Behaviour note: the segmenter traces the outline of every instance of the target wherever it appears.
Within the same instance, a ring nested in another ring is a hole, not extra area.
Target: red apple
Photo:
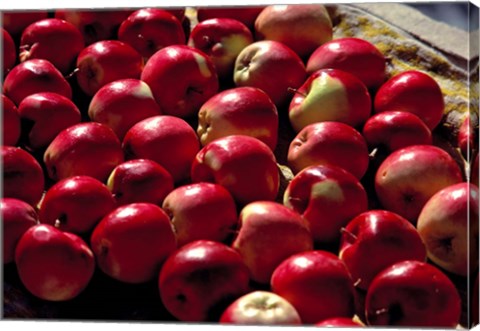
[[[4,76],[14,67],[17,61],[17,57],[16,46],[10,34],[4,28],[0,28],[2,33],[0,41],[2,45],[2,59],[3,69],[2,71]]]
[[[81,113],[75,104],[69,99],[59,94],[51,92],[40,92],[28,96],[21,101],[18,108],[18,113],[22,122],[23,126],[22,134],[25,138],[25,143],[27,147],[33,150],[38,150],[42,148],[46,148],[61,131],[81,122]]]
[[[320,327],[336,327],[343,328],[360,327],[364,327],[364,326],[360,321],[353,319],[355,318],[339,317],[332,317],[316,323],[315,326]]]
[[[327,42],[317,48],[309,57],[306,66],[307,73],[311,74],[317,70],[330,68],[337,69],[353,74],[363,82],[368,89],[376,89],[386,80],[386,58],[373,44],[366,40],[352,37],[345,37],[343,38],[337,38]]]
[[[13,101],[18,106],[23,99],[28,96],[40,92],[53,92],[64,96],[71,99],[72,95],[72,90],[69,84],[58,69],[50,62],[48,60],[40,59],[33,59],[24,62],[17,65],[9,72],[5,78],[3,86],[3,93]]]
[[[216,139],[228,136],[241,134],[251,136],[260,140],[266,144],[274,151],[277,143],[279,119],[276,107],[266,93],[257,88],[251,87],[239,87],[226,90],[218,93],[205,102],[200,109],[198,116],[198,122],[197,133],[203,146],[211,142]]]
[[[107,181],[107,185],[118,205],[123,205],[138,202],[146,202],[155,204],[161,206],[165,197],[174,189],[174,184],[173,179],[169,172],[163,167],[154,161],[147,159],[134,159],[120,164],[114,168]]]
[[[95,228],[91,237],[91,247],[96,257],[97,263],[101,270],[111,277],[120,281],[130,283],[141,283],[149,281],[157,277],[161,267],[166,258],[175,251],[176,247],[175,235],[168,216],[159,206],[148,203],[134,203],[119,207],[105,216]]]
[[[374,112],[378,113],[386,111],[404,111],[413,113],[422,119],[428,127],[432,130],[439,124],[443,116],[444,110],[444,100],[441,88],[433,78],[427,74],[420,71],[412,70],[408,70],[400,73],[392,77],[380,87],[375,96],[374,105]]]
[[[249,28],[239,21],[234,19],[224,18],[213,18],[198,23],[192,30],[188,41],[188,45],[196,48],[202,51],[210,57],[214,65],[220,81],[229,83],[233,81],[233,75],[235,60],[238,55],[245,47],[253,42],[253,37]]]
[[[0,201],[0,214],[2,219],[3,231],[3,264],[14,262],[15,250],[19,240],[24,233],[38,222],[38,217],[37,213],[33,207],[25,202],[14,198],[2,198]]]
[[[184,118],[191,117],[196,115],[201,105],[218,91],[219,86],[218,79],[213,63],[206,54],[195,48],[184,45],[173,45],[164,48],[155,53],[147,62],[140,78],[147,83],[151,88],[157,102],[164,113],[168,115],[172,115]]]
[[[18,113],[17,108],[13,102],[6,96],[3,94],[1,95],[2,115],[2,145],[15,146],[19,140],[21,133],[21,124],[20,117]]]
[[[284,205],[292,209],[303,216],[306,220],[314,240],[318,244],[330,244],[338,242],[341,234],[340,230],[353,218],[368,209],[368,200],[367,193],[358,179],[344,169],[335,166],[325,165],[315,165],[306,168],[297,174],[289,183],[285,191],[283,199]]]
[[[92,252],[86,243],[79,237],[73,234],[59,230],[52,226],[44,224],[38,224],[28,229],[18,243],[15,253],[15,261],[20,279],[23,284],[30,293],[43,300],[56,301],[63,301],[70,300],[78,296],[88,285],[93,275],[95,267],[95,260]]]
[[[255,35],[257,40],[272,40],[280,42],[286,45],[299,55],[303,59],[307,59],[314,50],[321,45],[331,40],[333,36],[332,23],[328,12],[324,5],[320,4],[295,4],[293,5],[271,5],[266,7],[258,16],[255,22]]]
[[[278,194],[279,188],[279,172],[274,154],[267,145],[255,138],[242,135],[232,135],[212,141],[200,150],[196,156],[192,165],[191,172],[191,178],[193,182],[211,182],[219,184],[225,187],[232,195],[237,202],[242,205],[258,200],[274,200]]]
[[[215,7],[197,7],[197,15],[199,22],[214,18],[226,18],[235,19],[241,22],[246,25],[249,29],[253,29],[255,21],[260,12],[263,10],[264,6],[233,6]]]
[[[171,13],[165,10],[154,8],[143,8],[136,11],[129,15],[127,19],[122,22],[118,31],[118,39],[130,45],[142,55],[146,59],[150,58],[154,53],[163,48],[172,45],[181,44],[185,44],[186,40],[184,31],[180,21]]]
[[[61,19],[65,20],[75,25],[82,34],[84,38],[86,46],[98,41],[116,38],[119,25],[132,13],[132,10],[120,9],[122,10],[90,10],[86,9],[82,10],[74,9],[68,9],[64,10],[55,10],[55,17]]]
[[[375,189],[379,200],[383,207],[388,210],[398,214],[409,220],[411,223],[416,224],[421,210],[427,201],[437,192],[446,187],[463,181],[462,174],[459,167],[453,158],[445,151],[435,146],[429,145],[414,145],[396,151],[389,155],[382,163],[378,169],[375,176]]]
[[[115,208],[115,202],[109,190],[103,183],[92,177],[86,176],[74,176],[61,180],[48,189],[40,204],[39,211],[39,217],[40,223],[52,225],[61,230],[81,235],[90,232],[103,217]]]
[[[109,83],[117,80],[130,78],[137,79],[140,77],[144,64],[143,58],[137,51],[127,44],[117,40],[103,40],[94,43],[84,48],[78,55],[76,64],[78,69],[76,77],[81,90],[88,96],[92,96],[103,86]]]
[[[241,210],[239,218],[239,228],[237,235],[232,244],[232,247],[239,252],[250,271],[251,279],[256,282],[262,284],[268,284],[275,269],[279,264],[292,255],[302,252],[313,250],[313,240],[307,224],[303,218],[296,212],[278,203],[270,201],[255,201],[247,205]]]
[[[424,262],[426,259],[426,250],[422,239],[416,229],[410,222],[399,215],[388,211],[380,210],[369,210],[353,218],[343,230],[341,240],[339,256],[342,261],[344,261],[352,276],[352,279],[356,281],[356,286],[361,289],[367,290],[371,282],[376,275],[384,269],[398,262],[405,260],[415,260]],[[376,258],[372,259],[375,254]]]
[[[311,124],[302,129],[290,144],[288,152],[288,163],[295,174],[308,166],[322,164],[338,166],[348,171],[358,179],[362,178],[367,170],[369,162],[369,154],[366,142],[360,133],[352,127],[340,122],[332,122],[328,121]]]
[[[432,145],[432,133],[428,127],[419,117],[412,113],[397,111],[386,111],[374,115],[368,119],[363,128],[362,133],[367,143],[371,149],[378,148],[384,148],[389,152],[413,145]]]
[[[23,10],[21,11],[15,10],[11,11],[2,11],[2,25],[5,30],[14,38],[20,37],[21,34],[26,27],[32,23],[46,18],[48,17],[48,11],[44,10]]]
[[[461,120],[461,122],[457,136],[457,145],[461,152],[463,156],[467,160],[472,157],[473,151],[478,151],[478,125],[476,130],[474,128],[470,112],[467,112],[465,116]]]
[[[321,69],[318,71],[314,72],[296,92],[290,104],[288,111],[290,122],[295,131],[298,132],[308,125],[318,122],[331,121],[341,122],[357,128],[361,127],[365,123],[369,117],[371,112],[371,101],[369,93],[365,85],[356,77],[349,73],[336,69]]]
[[[292,305],[286,300],[274,293],[267,291],[259,291],[257,290],[244,295],[233,302],[223,313],[219,322],[226,324],[249,325],[298,325],[302,324],[298,313]]]
[[[42,168],[35,158],[31,154],[20,148],[9,146],[1,146],[1,164],[3,171],[3,197],[14,198],[24,201],[33,206],[39,202],[43,194],[45,181]]]
[[[477,186],[470,183],[464,182],[446,187],[433,195],[424,206],[418,218],[417,225],[418,232],[426,246],[429,259],[437,265],[449,272],[463,276],[467,276],[478,267],[478,233],[479,227],[478,223],[479,215],[479,190]]]
[[[88,109],[88,114],[91,120],[97,122],[102,123],[110,127],[116,134],[121,141],[126,133],[133,125],[144,119],[161,114],[161,111],[153,96],[151,89],[145,82],[137,79],[120,79],[106,84],[97,91],[91,100]]]
[[[395,264],[385,269],[375,277],[367,293],[366,300],[366,311],[367,325],[378,326],[456,328],[459,321],[461,312],[461,300],[456,288],[449,278],[434,266],[423,262],[406,260]]]
[[[75,67],[75,61],[78,55],[85,45],[84,38],[78,29],[72,24],[66,21],[55,18],[47,18],[33,23],[26,27],[21,36],[19,51],[19,58],[20,62],[35,58],[48,60],[61,72],[65,75],[71,72]]]
[[[162,207],[170,217],[173,226],[175,230],[178,246],[182,246],[196,240],[207,240],[223,242],[233,233],[237,224],[237,212],[235,202],[229,192],[221,186],[216,184],[203,182],[181,186],[172,191],[168,194],[163,202]]]
[[[46,150],[43,159],[48,172],[48,175],[52,180],[57,181],[72,176],[85,175],[93,177],[101,181],[105,181],[115,166],[123,162],[124,157],[120,142],[112,130],[103,124],[91,122],[77,124],[61,131],[50,144]]]
[[[332,317],[353,317],[355,304],[355,291],[351,277],[344,263],[336,256],[330,252],[317,250],[300,253],[292,256],[282,262],[275,270],[271,279],[271,285],[272,291],[290,302],[298,312],[303,323],[310,324]]]
[[[246,86],[256,87],[262,89],[271,99],[277,107],[281,107],[287,104],[290,100],[293,94],[292,90],[296,89],[302,85],[306,77],[305,67],[298,55],[285,45],[279,42],[267,40],[265,41],[257,41],[245,47],[239,54],[236,59],[233,78],[234,82],[237,87]]]
[[[217,242],[205,240],[197,240],[182,247],[171,254],[163,266],[159,276],[159,290],[162,302],[166,309],[176,318],[181,321],[194,322],[217,321],[225,309],[236,299],[249,292],[249,271],[236,251],[224,244]]]
[[[197,136],[194,130],[187,122],[180,118],[167,115],[159,115],[142,120],[133,126],[126,134],[123,141],[123,147],[127,159],[143,158],[150,159],[156,162],[166,169],[172,176],[175,183],[183,182],[189,179],[191,165],[199,148],[199,144]]]

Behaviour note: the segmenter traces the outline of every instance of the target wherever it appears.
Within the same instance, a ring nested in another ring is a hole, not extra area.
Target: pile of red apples
[[[132,284],[158,282],[158,299],[177,321],[277,325],[455,327],[461,322],[462,308],[478,301],[478,160],[475,130],[465,115],[449,152],[435,144],[445,107],[441,86],[428,73],[414,70],[388,75],[388,54],[383,54],[371,42],[357,38],[333,38],[332,18],[322,4],[251,7],[196,8],[196,18],[186,14],[186,8],[150,8],[108,11],[66,10],[3,13],[2,143],[3,193],[1,202],[4,264],[14,264],[22,284],[31,295],[47,301],[67,301],[78,297],[89,285],[95,273],[102,273],[117,281]],[[469,293],[461,297],[452,277],[469,283]],[[467,327],[475,321],[475,312],[468,312]],[[463,156],[463,162],[452,156],[452,150]]]

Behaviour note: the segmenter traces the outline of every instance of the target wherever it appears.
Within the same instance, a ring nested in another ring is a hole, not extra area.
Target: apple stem
[[[346,234],[353,239],[356,240],[359,238],[351,232],[346,229],[347,228],[342,227],[340,230],[340,231],[342,234]]]
[[[358,287],[362,280],[361,278],[358,278],[353,285],[355,286],[353,287]]]
[[[78,66],[77,68],[75,68],[72,72],[65,76],[66,79],[69,79],[75,75],[79,70]]]
[[[385,314],[389,312],[388,308],[381,308],[383,309],[379,309],[375,311],[375,315],[378,315],[376,316],[380,315]]]
[[[370,159],[374,159],[378,153],[378,149],[379,150],[377,146],[376,148],[375,148],[371,151],[369,155]]]
[[[54,225],[55,228],[60,228],[61,222],[59,219],[56,219]]]
[[[290,92],[294,92],[295,94],[299,94],[306,98],[307,96],[306,94],[301,92],[297,89],[290,87],[289,87],[286,89]]]

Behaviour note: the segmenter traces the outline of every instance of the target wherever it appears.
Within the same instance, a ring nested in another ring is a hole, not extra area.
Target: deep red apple
[[[17,108],[13,102],[6,96],[3,94],[1,95],[2,115],[2,144],[9,146],[15,146],[19,140],[21,133],[21,123]]]
[[[14,261],[15,250],[19,240],[24,233],[31,227],[38,223],[38,217],[37,213],[33,207],[25,202],[24,201],[12,198],[2,198],[0,201],[0,214],[2,218],[3,232],[3,263],[6,264]]]
[[[48,60],[40,59],[33,59],[24,62],[17,65],[9,72],[5,78],[3,86],[3,93],[13,101],[18,106],[23,99],[28,96],[40,92],[53,92],[64,96],[68,98],[72,98],[72,90],[69,84],[58,69],[50,62]]]
[[[147,62],[141,74],[141,79],[147,83],[151,88],[157,102],[164,113],[168,115],[172,115],[184,118],[196,116],[201,105],[218,91],[219,87],[218,77],[213,64],[209,57],[204,53],[197,49],[186,45],[173,45],[164,48],[155,53]]]
[[[159,290],[162,302],[166,309],[176,318],[181,321],[193,322],[218,321],[224,310],[234,301],[249,291],[249,271],[236,251],[224,244],[218,242],[203,240],[199,240],[190,243],[180,248],[170,255],[163,266],[159,276]]]
[[[290,302],[298,312],[303,323],[310,324],[332,317],[349,317],[353,318],[355,302],[355,291],[351,277],[344,263],[336,256],[329,252],[316,250],[300,253],[292,256],[282,262],[275,270],[271,279],[271,285],[272,291]]]
[[[73,299],[81,293],[88,285],[93,275],[95,267],[95,260],[92,252],[86,243],[79,236],[57,229],[51,225],[39,224],[28,229],[18,243],[15,253],[15,262],[20,280],[29,292],[41,299],[51,301],[64,301]]]
[[[129,79],[121,79],[108,83],[100,88],[94,95],[90,102],[88,109],[89,118],[93,121],[105,124],[111,128],[122,141],[126,133],[133,125],[144,119],[161,114],[161,111],[153,96],[151,89],[146,83],[140,80],[131,78]]]
[[[185,44],[186,40],[182,25],[178,18],[166,10],[154,8],[143,8],[136,11],[129,15],[127,19],[122,22],[118,31],[118,39],[128,44],[138,51],[145,59],[150,58],[154,53],[163,48],[172,45]]]
[[[20,11],[16,10],[10,11],[2,11],[2,27],[14,38],[20,37],[21,34],[26,27],[32,23],[46,18],[48,17],[48,11],[44,10],[24,10]]]
[[[79,30],[72,24],[66,21],[55,18],[49,18],[32,23],[26,27],[22,34],[20,41],[19,54],[19,61],[23,62],[30,59],[47,59],[64,75],[69,74],[75,67],[75,61],[78,55],[85,45],[84,39]]]
[[[118,205],[123,205],[136,202],[146,202],[155,204],[161,206],[165,197],[174,189],[174,184],[173,179],[169,172],[163,167],[154,161],[147,159],[135,159],[121,163],[114,168],[107,181],[107,185]]]
[[[431,265],[423,262],[406,260],[393,265],[385,269],[375,277],[367,293],[366,300],[366,316],[368,325],[377,326],[455,328],[459,322],[461,311],[461,300],[456,288],[450,279],[438,269]]]
[[[237,212],[235,202],[229,192],[224,188],[217,184],[201,182],[203,183],[190,184],[178,187],[167,195],[163,202],[162,207],[170,217],[173,226],[175,230],[178,246],[182,246],[196,240],[207,240],[223,242],[235,231],[237,223]]]
[[[42,168],[38,162],[31,154],[20,148],[9,146],[1,146],[1,164],[3,172],[3,197],[20,199],[33,206],[39,202],[43,194],[45,181]]]
[[[79,175],[85,175],[93,177],[103,182],[107,179],[114,167],[123,162],[124,158],[122,147],[120,142],[113,131],[108,127],[99,123],[87,122],[77,124],[61,131],[50,144],[46,150],[43,159],[48,172],[48,175],[52,180],[57,181],[69,177]]]
[[[235,19],[245,24],[248,28],[253,29],[255,21],[260,12],[263,10],[264,6],[233,6],[215,7],[197,7],[197,15],[199,22],[214,18],[226,18]]]
[[[61,131],[81,122],[81,113],[77,106],[68,98],[56,93],[50,92],[40,92],[28,96],[21,101],[18,108],[18,113],[23,125],[22,135],[25,141],[24,142],[27,147],[33,150],[38,150],[42,148],[46,148]]]
[[[74,176],[61,180],[48,189],[40,204],[39,211],[39,217],[40,223],[49,224],[63,231],[69,232],[81,235],[90,232],[94,227],[103,217],[115,208],[115,201],[107,187],[101,182],[93,177],[85,176]]]
[[[374,112],[378,113],[386,111],[404,111],[414,113],[423,120],[428,127],[432,130],[439,124],[443,116],[444,110],[444,100],[441,88],[435,80],[429,75],[420,71],[412,70],[408,70],[400,73],[392,77],[380,87],[375,96],[374,105]]]
[[[332,317],[334,318],[329,318],[319,322],[315,324],[315,326],[320,327],[332,327],[345,328],[360,327],[364,327],[364,325],[360,322],[359,321],[352,318],[342,317],[336,317],[338,318]]]
[[[198,124],[197,131],[201,144],[204,146],[216,139],[231,135],[243,134],[257,138],[269,146],[274,151],[277,144],[279,119],[277,109],[267,94],[258,88],[250,87],[239,87],[226,90],[218,93],[205,102],[200,109],[198,116]]]
[[[123,141],[123,147],[127,159],[144,158],[153,160],[162,166],[172,175],[174,182],[179,183],[189,179],[191,165],[200,146],[197,135],[191,126],[184,120],[177,117],[166,115],[159,115],[142,120],[133,126],[126,134]]]
[[[295,176],[289,183],[285,191],[283,199],[284,205],[294,210],[305,218],[314,240],[318,244],[332,244],[338,242],[341,234],[340,230],[353,218],[368,209],[368,200],[367,193],[358,179],[344,169],[335,166],[327,165],[314,165],[304,169]]]
[[[14,67],[17,61],[17,57],[16,46],[10,34],[4,28],[0,28],[1,32],[2,32],[0,41],[2,45],[2,64],[3,68],[2,71],[4,76]]]
[[[120,281],[130,283],[141,283],[149,281],[157,277],[161,267],[166,258],[175,251],[176,247],[175,235],[168,216],[159,206],[148,203],[134,203],[119,207],[105,216],[95,228],[91,237],[91,246],[96,258],[97,263],[101,270],[111,277]]]
[[[279,171],[276,162],[275,156],[268,146],[259,140],[250,136],[238,135],[232,135],[212,141],[200,150],[196,156],[192,165],[191,172],[191,178],[193,182],[211,182],[219,184],[225,187],[232,195],[238,204],[244,205],[257,200],[274,200],[278,194],[279,188]]]
[[[461,152],[463,156],[467,160],[471,158],[474,151],[478,151],[478,126],[476,131],[475,129],[471,117],[470,112],[466,112],[468,113],[461,119],[461,122],[457,136],[457,145]]]
[[[308,166],[322,164],[338,166],[348,171],[358,179],[363,177],[367,170],[369,162],[369,154],[367,145],[365,140],[359,132],[350,126],[339,122],[327,122],[312,123],[300,131],[290,144],[288,152],[288,163],[295,174]]]

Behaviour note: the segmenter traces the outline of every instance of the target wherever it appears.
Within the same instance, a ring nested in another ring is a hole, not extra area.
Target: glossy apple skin
[[[245,263],[249,268],[252,280],[261,284],[268,284],[275,269],[282,261],[295,254],[302,252],[313,250],[313,240],[307,224],[303,218],[297,213],[290,209],[278,203],[270,201],[256,201],[246,205],[240,212],[239,221],[239,228],[236,236],[231,246],[239,252]]]
[[[366,316],[368,325],[377,326],[422,327],[442,327],[455,328],[459,321],[461,310],[461,300],[456,288],[449,278],[438,269],[431,265],[423,262],[407,260],[395,264],[385,269],[375,277],[367,293],[366,300]]]
[[[317,327],[340,327],[344,328],[359,327],[363,327],[364,325],[351,318],[341,317],[332,317],[334,318],[329,318],[319,322],[314,325]]]
[[[14,198],[24,201],[33,206],[40,201],[43,193],[45,181],[42,168],[36,159],[31,154],[20,148],[9,146],[1,146],[1,155],[3,174],[3,197]]]
[[[163,202],[162,207],[170,217],[173,226],[175,230],[178,246],[183,246],[196,240],[209,240],[213,241],[224,242],[235,230],[237,223],[237,210],[234,199],[226,189],[217,184],[201,182],[203,183],[188,184],[178,187],[169,193]]]
[[[174,184],[173,179],[169,172],[163,167],[154,161],[147,159],[135,159],[121,163],[114,168],[107,181],[107,185],[118,205],[123,205],[138,202],[143,202],[152,203],[161,206],[165,198],[174,188]]]
[[[257,290],[244,295],[233,302],[223,313],[219,322],[223,324],[250,325],[302,325],[300,317],[294,307],[286,300],[274,293],[267,291],[259,291]]]
[[[306,74],[305,67],[302,61],[295,52],[283,44],[275,41],[267,40],[255,42],[245,47],[236,58],[233,77],[236,87],[246,86],[250,86],[259,88],[264,90],[278,108],[287,105],[294,93],[289,89],[295,89],[301,86],[306,78]]]
[[[174,232],[168,216],[159,206],[148,203],[134,203],[118,207],[103,218],[94,229],[91,238],[91,246],[96,258],[98,266],[104,273],[117,280],[128,283],[144,283],[157,277],[161,267],[168,256],[174,252],[177,246]]]
[[[52,180],[57,181],[72,176],[85,175],[93,177],[103,182],[107,179],[114,167],[121,163],[124,159],[122,147],[120,142],[112,130],[103,124],[90,122],[76,124],[60,132],[50,144],[45,151],[43,159],[48,172],[48,175]]]
[[[239,6],[235,7],[197,7],[197,15],[199,22],[214,18],[226,18],[235,19],[241,22],[246,25],[249,29],[253,29],[255,21],[260,12],[263,10],[264,6]]]
[[[329,252],[316,250],[296,254],[283,261],[275,270],[271,279],[271,285],[272,291],[289,301],[297,310],[303,323],[310,324],[332,317],[354,317],[355,291],[351,277],[344,263],[335,255]]]
[[[154,53],[163,48],[172,45],[181,44],[185,44],[186,40],[182,25],[178,18],[171,13],[165,10],[154,8],[143,8],[136,11],[129,15],[127,19],[123,21],[118,30],[118,39],[130,45],[135,49],[146,59],[150,58]]]
[[[209,57],[204,53],[197,49],[186,45],[173,45],[164,48],[155,53],[147,62],[141,76],[141,80],[145,81],[151,88],[157,102],[164,113],[168,115],[172,115],[185,118],[196,116],[201,105],[218,91],[219,87],[218,77],[213,64]]]
[[[232,195],[237,203],[243,205],[258,200],[266,200],[271,201],[275,199],[279,190],[279,174],[274,154],[267,145],[255,138],[241,135],[234,135],[218,139],[208,144],[199,151],[192,164],[191,171],[191,178],[193,182],[212,182],[224,186]]]
[[[422,208],[429,199],[437,192],[446,187],[463,181],[461,170],[453,158],[445,151],[435,146],[429,145],[414,145],[396,151],[391,154],[382,162],[375,175],[375,190],[378,198],[384,209],[394,212],[407,219],[415,225]]]
[[[220,92],[215,95],[205,102],[200,109],[198,115],[198,124],[197,131],[202,147],[216,139],[232,135],[244,135],[251,136],[260,140],[269,146],[272,151],[276,149],[279,123],[277,108],[266,93],[257,88],[251,87],[237,87]]]
[[[87,287],[93,275],[95,267],[94,255],[86,243],[79,236],[57,229],[51,225],[39,224],[28,229],[18,243],[15,253],[15,261],[20,279],[29,292],[41,299],[51,301],[66,301],[75,298]]]
[[[320,4],[296,4],[294,5],[271,5],[266,7],[258,16],[255,22],[255,36],[257,40],[274,40],[282,43],[286,45],[299,55],[303,59],[307,59],[314,50],[321,45],[331,40],[333,36],[332,25],[329,15],[324,5]]]
[[[233,78],[233,72],[236,58],[243,48],[250,44],[254,41],[252,34],[248,27],[238,20],[226,18],[212,18],[198,23],[192,30],[188,41],[188,45],[199,49],[209,56],[213,63],[221,82],[231,82]]]
[[[24,10],[20,11],[6,11],[2,12],[2,27],[14,38],[19,37],[25,28],[32,23],[44,19],[48,18],[48,11],[42,10],[35,10],[27,11]]]
[[[25,202],[24,201],[12,198],[2,198],[0,201],[0,213],[2,218],[3,232],[3,264],[14,262],[15,250],[19,240],[24,233],[31,227],[38,223],[38,217],[37,213],[33,207]]]
[[[158,283],[161,300],[167,310],[176,318],[181,321],[192,322],[217,321],[224,310],[236,299],[249,292],[249,271],[236,251],[224,244],[217,242],[205,240],[198,240],[181,247],[168,257],[161,270]]]
[[[144,119],[161,114],[161,111],[153,96],[151,89],[146,83],[138,79],[131,79],[121,79],[108,83],[100,88],[94,95],[90,102],[88,109],[88,116],[93,121],[105,124],[112,129],[120,140],[123,140],[126,133],[133,125]]]
[[[15,146],[19,140],[21,133],[21,123],[20,118],[18,114],[17,108],[13,102],[6,96],[3,94],[1,95],[2,109],[2,144],[8,146]]]
[[[368,199],[366,191],[358,179],[344,169],[335,166],[325,165],[314,165],[304,169],[300,172],[291,180],[286,189],[284,194],[283,201],[284,205],[292,209],[304,217],[307,223],[316,244],[332,244],[338,242],[341,234],[340,230],[353,218],[368,209]]]
[[[1,39],[2,45],[2,58],[3,74],[4,76],[16,65],[17,57],[16,46],[10,34],[4,28],[0,28],[2,35]]]
[[[306,126],[317,122],[332,121],[342,122],[356,128],[360,127],[366,122],[370,115],[371,111],[371,102],[370,95],[365,85],[356,77],[349,73],[336,69],[320,69],[309,76],[295,94],[289,106],[289,118],[293,128],[297,132],[301,131]]]
[[[49,224],[63,231],[73,233],[80,235],[90,232],[102,218],[115,208],[115,201],[107,187],[101,181],[89,176],[74,176],[62,180],[54,184],[46,193],[40,204],[39,215],[40,223]]]
[[[311,165],[324,164],[336,166],[340,167],[348,171],[358,179],[362,178],[367,170],[369,162],[369,156],[367,144],[361,134],[352,127],[340,122],[328,122],[311,123],[300,131],[290,144],[287,158],[290,166],[294,173],[298,173],[303,169]]]
[[[32,128],[28,131],[24,130],[21,134],[25,136],[25,143],[31,150],[38,150],[47,147],[60,132],[69,127],[77,124],[81,122],[81,113],[77,106],[68,98],[56,93],[50,92],[41,92],[30,95],[23,99],[18,108],[18,113],[22,122],[29,123],[24,128],[28,127]]]
[[[386,61],[385,57],[373,44],[366,40],[352,37],[346,37],[344,38],[337,38],[327,42],[317,48],[309,57],[306,66],[307,73],[310,74],[320,69],[332,68],[351,73],[362,81],[368,89],[375,89],[385,82],[386,76]]]
[[[123,147],[127,159],[143,158],[150,159],[158,163],[168,171],[172,176],[175,183],[185,182],[189,179],[191,165],[200,147],[197,135],[191,126],[184,120],[175,116],[163,115],[158,115],[141,121],[136,124],[128,131],[123,140]]]
[[[69,74],[74,69],[76,58],[85,45],[84,39],[79,30],[72,24],[66,21],[55,18],[49,18],[32,23],[26,27],[22,34],[20,41],[19,54],[19,61],[23,62],[29,59],[39,58],[48,60],[64,75]]]
[[[351,274],[353,279],[358,281],[356,285],[359,289],[367,290],[371,282],[376,275],[384,269],[398,262],[405,260],[415,260],[425,262],[426,258],[426,249],[422,239],[415,228],[410,222],[399,215],[388,211],[380,210],[369,210],[353,218],[346,226],[342,233],[340,247],[339,257],[346,265]],[[373,260],[371,257],[379,252],[383,253]]]
[[[386,111],[407,111],[415,114],[423,120],[430,130],[433,130],[440,122],[443,116],[444,108],[444,100],[441,88],[435,80],[430,76],[420,71],[413,70],[409,70],[396,75],[388,80],[380,87],[375,96],[374,103],[374,112],[378,113]]]
[[[468,111],[466,115],[463,119],[462,118],[457,137],[457,145],[461,152],[463,156],[467,160],[472,157],[473,151],[478,151],[478,128],[476,131],[471,120],[471,115]]]
[[[68,9],[66,10],[55,10],[55,18],[66,20],[76,26],[83,36],[87,46],[101,40],[116,39],[118,28],[123,21],[132,13],[132,10],[86,10]]]
[[[18,106],[23,99],[28,96],[40,92],[53,92],[64,96],[70,99],[72,98],[72,90],[69,84],[58,69],[50,62],[48,60],[40,59],[31,59],[17,65],[9,72],[5,78],[3,86],[3,93],[13,101]]]
[[[363,128],[362,133],[370,149],[373,149],[378,147],[383,148],[390,152],[406,147],[414,145],[432,145],[432,133],[428,127],[419,117],[412,113],[397,111],[386,111],[374,115],[368,119]]]
[[[479,190],[477,186],[470,183],[464,182],[443,188],[429,199],[423,208],[418,218],[417,227],[419,234],[427,247],[428,258],[443,269],[462,276],[468,276],[478,265],[478,252],[476,248],[478,241],[479,197]]]

